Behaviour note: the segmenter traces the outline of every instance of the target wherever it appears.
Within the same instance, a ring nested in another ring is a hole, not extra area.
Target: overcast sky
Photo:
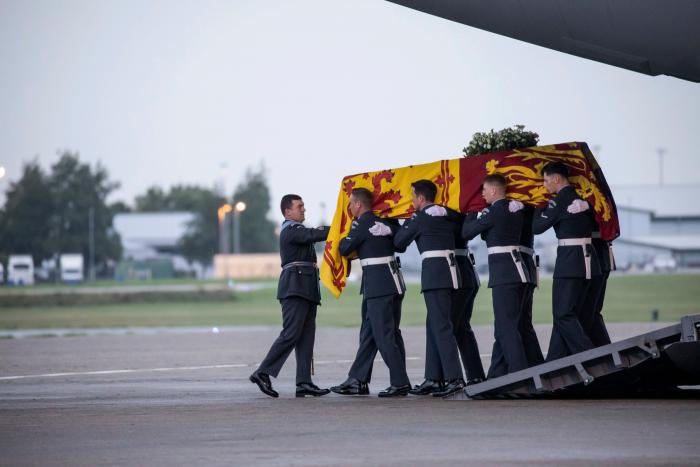
[[[335,203],[340,179],[347,174],[457,157],[474,132],[521,123],[541,134],[541,145],[579,140],[600,147],[598,158],[612,186],[657,182],[658,146],[667,149],[665,175],[667,183],[695,183],[700,171],[698,135],[700,131],[700,85],[668,77],[651,77],[593,62],[485,32],[379,0],[83,1],[0,1],[0,162],[9,172],[0,182],[2,192],[18,177],[22,163],[35,157],[46,167],[56,161],[57,149],[79,150],[82,161],[102,162],[122,187],[110,199],[130,202],[149,186],[188,183],[210,186],[224,178],[228,192],[241,180],[245,168],[265,161],[274,200],[291,191],[305,197],[311,224],[319,220],[321,201],[326,201],[328,218]]]

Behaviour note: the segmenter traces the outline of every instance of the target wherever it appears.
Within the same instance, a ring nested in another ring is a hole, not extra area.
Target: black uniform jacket
[[[331,227],[325,226],[321,228],[308,228],[297,222],[288,220],[283,223],[280,235],[280,249],[281,263],[283,269],[279,279],[277,296],[279,300],[291,297],[300,297],[315,303],[321,303],[318,269],[316,266],[317,260],[314,243],[326,240]],[[314,263],[311,265],[285,266],[295,262],[301,262]]]
[[[467,215],[462,230],[462,237],[468,241],[480,234],[488,247],[505,246],[519,246],[523,220],[523,209],[513,213],[509,209],[509,201],[505,199],[495,201],[490,207],[484,209],[477,218],[475,214]],[[523,282],[516,266],[516,262],[522,262],[522,256],[519,250],[515,249],[508,253],[488,254],[489,272],[489,287]],[[527,270],[524,269],[526,280],[528,277]]]
[[[569,185],[563,188],[549,202],[547,207],[536,209],[533,220],[533,234],[541,234],[553,226],[557,239],[565,239],[591,237],[595,221],[590,209],[586,211],[573,214],[568,212],[567,209],[575,199],[580,199],[573,186]],[[586,272],[584,257],[584,248],[577,246],[558,246],[553,278],[585,278]],[[588,245],[585,249],[585,254],[591,256],[591,275],[600,275],[600,270],[597,257],[592,246]]]
[[[457,255],[456,258],[459,271],[462,279],[461,289],[471,289],[478,288],[479,284],[472,261],[473,256],[467,256]],[[468,243],[462,237],[462,227],[465,219],[465,215],[454,210],[448,209],[448,217],[452,220],[453,234],[455,241],[455,249],[468,249]]]
[[[399,250],[405,249],[415,240],[420,253],[437,250],[454,250],[455,244],[453,230],[453,222],[448,215],[447,209],[439,205],[432,204],[425,207],[421,211],[414,213],[412,217],[404,222],[403,226],[398,230],[394,237],[394,245]],[[457,277],[458,287],[461,281],[454,257],[450,259],[435,257],[422,260],[421,285],[421,291],[440,289],[454,289],[450,264],[454,264]]]
[[[340,241],[339,250],[341,255],[348,256],[355,251],[360,260],[371,258],[394,257],[396,250],[394,243],[394,234],[399,228],[398,221],[380,218],[369,210],[352,222],[351,228],[347,236]],[[372,298],[389,295],[401,294],[406,291],[402,280],[396,279],[400,282],[398,290],[392,271],[393,269],[399,275],[398,265],[395,261],[393,264],[383,264],[363,266],[361,293],[366,298]]]

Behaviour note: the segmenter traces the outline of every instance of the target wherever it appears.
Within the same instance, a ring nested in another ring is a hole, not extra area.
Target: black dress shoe
[[[391,386],[384,390],[378,393],[378,397],[390,397],[405,396],[410,392],[411,388],[410,384],[400,386]]]
[[[409,393],[415,395],[426,395],[431,394],[438,391],[442,391],[444,387],[442,382],[427,379],[419,385],[414,386],[413,388],[409,390]]]
[[[271,382],[268,375],[263,373],[255,372],[250,376],[249,380],[258,386],[261,391],[265,394],[271,397],[277,398],[279,396],[278,392],[273,389]]]
[[[486,380],[483,378],[473,378],[475,379],[470,379],[466,382],[466,386],[468,386],[478,384],[483,382]]]
[[[447,383],[442,391],[439,391],[432,393],[433,397],[445,397],[460,391],[464,389],[465,385],[464,381],[460,377]]]
[[[335,393],[343,395],[368,395],[369,393],[368,383],[360,381],[354,378],[349,378],[344,382],[339,385],[331,387],[330,390]]]
[[[331,391],[328,389],[322,389],[312,383],[298,383],[296,389],[296,397],[314,396],[315,397],[322,396],[327,394]]]

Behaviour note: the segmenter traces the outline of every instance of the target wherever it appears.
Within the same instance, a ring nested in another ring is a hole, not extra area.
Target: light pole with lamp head
[[[233,208],[234,217],[233,215],[234,227],[234,254],[240,254],[240,215],[246,208],[246,203],[242,201],[237,201]]]
[[[219,247],[219,254],[227,254],[229,249],[228,234],[226,226],[226,218],[227,214],[231,212],[233,208],[230,204],[226,203],[221,206],[217,210],[219,225],[219,238],[220,242]]]

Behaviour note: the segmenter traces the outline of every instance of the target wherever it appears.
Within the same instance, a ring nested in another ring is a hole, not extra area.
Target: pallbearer
[[[394,243],[397,249],[402,250],[415,240],[422,258],[421,287],[427,309],[426,330],[426,353],[436,351],[437,358],[431,360],[432,365],[425,368],[425,381],[411,390],[412,394],[432,394],[437,397],[445,396],[464,389],[464,382],[457,347],[450,318],[454,291],[460,288],[461,280],[455,257],[455,246],[452,222],[448,217],[447,209],[435,203],[437,189],[434,183],[428,180],[418,180],[412,184],[412,201],[416,211],[412,217],[405,222],[394,238]]]
[[[492,295],[494,312],[495,342],[493,347],[491,365],[488,372],[488,378],[497,377],[526,368],[528,365],[519,328],[523,298],[528,285],[529,275],[523,264],[520,248],[520,239],[523,221],[522,203],[511,204],[506,198],[506,179],[501,175],[493,174],[485,177],[482,189],[482,196],[489,206],[477,216],[473,214],[468,215],[463,226],[462,234],[465,240],[470,240],[480,234],[487,244],[489,268],[489,286],[492,290]]]
[[[538,285],[539,280],[538,261],[534,248],[534,236],[532,230],[532,223],[534,212],[534,207],[527,205],[522,205],[523,209],[523,223],[519,245],[524,266],[528,273],[528,281],[527,286],[524,291],[524,295],[521,314],[519,324],[519,328],[529,367],[533,366],[544,362],[542,351],[532,322],[533,318],[533,304],[534,292]],[[514,204],[522,204],[517,201],[510,201]]]
[[[362,322],[359,348],[346,381],[330,389],[334,392],[346,395],[360,395],[369,393],[368,386],[376,353],[379,351],[390,372],[390,387],[378,394],[379,397],[406,396],[411,388],[406,371],[405,352],[399,329],[401,304],[405,290],[403,278],[400,271],[393,240],[395,231],[399,228],[398,223],[380,218],[371,211],[372,203],[372,192],[363,188],[356,188],[351,191],[349,209],[354,218],[350,232],[340,243],[340,253],[344,256],[356,255],[359,259],[362,267]]]
[[[616,267],[610,242],[602,240],[598,226],[588,203],[582,200],[575,200],[568,209],[569,212],[576,212],[589,211],[594,227],[592,234],[592,244],[600,266],[600,274],[592,274],[590,285],[582,309],[581,322],[586,333],[596,347],[611,343],[609,335],[602,315],[602,311],[607,284],[610,273]]]
[[[553,329],[548,352],[547,360],[552,360],[590,349],[593,345],[582,325],[579,318],[583,312],[583,307],[592,276],[599,273],[598,260],[592,245],[593,220],[588,212],[569,212],[569,208],[575,200],[583,202],[568,180],[568,169],[564,164],[556,162],[547,164],[543,169],[544,185],[549,192],[554,194],[547,207],[536,209],[533,221],[533,233],[541,234],[553,226],[558,240],[557,255],[553,277],[552,305],[553,309]]]
[[[470,323],[473,311],[474,302],[480,286],[479,278],[475,268],[474,257],[468,247],[468,243],[462,237],[462,227],[466,216],[455,211],[448,210],[451,218],[453,218],[453,232],[455,239],[455,255],[462,281],[460,288],[454,292],[451,319],[454,332],[468,384],[475,384],[484,380],[485,376],[477,342]]]

